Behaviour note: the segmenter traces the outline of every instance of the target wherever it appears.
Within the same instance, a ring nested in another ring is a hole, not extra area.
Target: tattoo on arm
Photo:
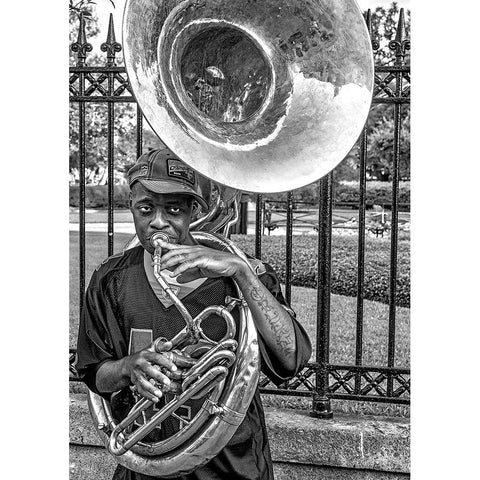
[[[290,358],[294,357],[295,351],[295,339],[286,325],[284,325],[276,308],[270,304],[268,297],[265,294],[260,288],[254,286],[250,292],[251,297],[255,302],[259,308],[264,314],[274,334],[275,342],[284,354],[286,358]]]

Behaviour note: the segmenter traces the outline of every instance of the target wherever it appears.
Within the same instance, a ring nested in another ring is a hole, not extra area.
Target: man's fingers
[[[171,342],[166,340],[163,338],[158,338],[154,343],[154,350],[159,353],[171,350],[173,346]]]
[[[163,341],[157,341],[153,344],[157,353],[153,353],[149,355],[149,359],[152,363],[161,367],[164,367],[172,372],[176,372],[178,368],[187,368],[191,367],[197,363],[197,361],[189,356],[182,353],[178,350],[171,351],[172,343]]]
[[[161,260],[163,264],[164,259],[167,260],[171,257],[177,255],[183,254],[187,254],[193,252],[199,248],[197,246],[183,245],[174,244],[168,243],[170,244],[165,244],[165,248],[162,248],[162,255]]]
[[[183,368],[190,368],[195,365],[198,361],[199,360],[194,359],[188,355],[186,355],[180,352],[172,352],[173,356],[173,360],[178,367]]]
[[[172,372],[176,372],[178,368],[187,368],[191,367],[197,363],[197,360],[185,355],[178,351],[167,351],[169,352],[156,353],[152,355],[150,359],[151,363],[159,366],[164,367]]]
[[[165,375],[172,380],[182,380],[183,376],[182,375],[182,371],[184,371],[180,369],[175,372],[172,372],[165,370]]]
[[[164,367],[171,371],[176,371],[177,367],[174,362],[175,354],[169,351],[167,352],[157,353],[153,353],[149,359],[151,363],[159,366]]]
[[[194,270],[189,272],[185,272],[176,277],[176,281],[179,283],[187,283],[198,279],[203,277],[202,273],[197,269]]]
[[[196,364],[197,360],[194,359],[187,355],[183,354],[179,350],[175,351],[163,352],[158,354],[154,354],[152,359],[152,363],[164,367],[172,372],[176,372],[178,368],[189,368]]]
[[[170,269],[186,261],[190,260],[196,256],[195,252],[187,251],[174,250],[167,253],[166,255],[162,257],[161,261],[161,265],[162,269]]]
[[[220,255],[225,252],[221,252],[206,247],[195,245],[196,246],[182,245],[176,245],[175,248],[163,254],[161,258],[162,268],[168,268],[168,267],[190,259],[201,257],[209,258],[220,253]]]
[[[171,242],[166,242],[162,239],[159,239],[162,250],[168,250],[168,251],[177,249],[182,248],[185,246],[183,245]]]
[[[171,278],[176,277],[185,272],[188,272],[189,276],[190,274],[191,273],[187,271],[191,269],[193,274],[195,270],[198,271],[197,269],[204,268],[202,264],[202,259],[196,259],[194,260],[187,261],[177,266],[170,274]]]
[[[164,390],[166,392],[178,395],[182,393],[183,392],[181,383],[180,382],[172,381],[169,388]]]
[[[160,368],[152,365],[145,368],[145,372],[146,376],[152,378],[152,379],[166,387],[169,387],[171,382],[168,376],[160,370]]]
[[[152,401],[156,403],[163,395],[163,392],[151,382],[142,377],[137,381],[136,386],[137,392],[145,398]]]

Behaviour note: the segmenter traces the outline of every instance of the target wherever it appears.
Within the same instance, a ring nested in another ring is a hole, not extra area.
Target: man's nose
[[[159,209],[155,211],[155,214],[150,223],[151,227],[159,230],[169,225],[164,211],[160,209]]]

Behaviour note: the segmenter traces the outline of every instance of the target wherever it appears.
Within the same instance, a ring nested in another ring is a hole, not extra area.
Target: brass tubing
[[[181,394],[176,400],[171,402],[166,405],[150,419],[149,423],[139,428],[127,439],[123,445],[118,446],[116,442],[121,431],[124,428],[122,424],[126,423],[126,420],[129,419],[128,427],[134,420],[127,418],[122,422],[117,427],[112,433],[110,447],[111,454],[120,455],[124,453],[141,440],[166,418],[199,391],[203,389],[214,381],[218,383],[225,378],[228,373],[227,367],[216,366],[199,379],[192,387]]]
[[[162,249],[159,240],[163,240],[167,244],[170,238],[165,234],[161,232],[158,232],[151,236],[151,243],[155,250],[153,257],[154,274],[160,286],[165,292],[180,312],[186,323],[188,328],[198,341],[198,330],[189,312],[183,304],[173,292],[167,282],[163,279],[160,268]]]
[[[216,342],[212,342],[209,338],[204,335],[203,331],[200,326],[203,320],[204,320],[214,313],[222,317],[225,321],[227,326],[227,330],[224,336],[220,341],[220,342],[234,337],[236,333],[236,327],[235,322],[232,316],[227,308],[223,306],[211,306],[206,308],[195,318],[194,323],[198,328],[201,335],[203,339],[213,343],[218,343]]]
[[[139,446],[145,446],[149,453],[154,451],[156,456],[172,450],[180,445],[187,439],[188,439],[201,429],[211,414],[206,409],[202,407],[196,416],[184,427],[169,438],[150,445],[138,443]],[[222,392],[224,387],[224,381],[217,383],[210,390],[208,402],[209,401],[216,403]],[[197,394],[197,395],[201,395],[202,391]]]
[[[228,368],[233,364],[236,358],[235,354],[231,351],[227,350],[217,350],[211,355],[206,354],[204,355],[209,357],[203,362],[199,363],[192,368],[187,375],[182,383],[182,390],[186,390],[199,376],[205,373],[214,366],[219,364]],[[221,364],[218,362],[223,362]]]
[[[201,361],[190,370],[182,385],[185,393],[192,383],[201,375],[205,374],[207,370],[211,368],[215,362],[222,360],[227,360],[226,368],[230,367],[235,360],[235,355],[230,351],[224,348],[236,349],[237,342],[233,340],[227,341],[221,343],[205,354]],[[118,444],[116,440],[120,433],[130,426],[142,413],[153,405],[153,401],[146,399],[142,399],[135,404],[125,419],[115,426],[113,422],[109,424],[115,428],[112,434],[114,445]],[[180,406],[176,400],[169,403],[173,405]],[[120,450],[114,447],[112,453]],[[219,351],[221,347],[224,351]]]
[[[215,371],[214,364],[226,360],[226,365],[217,365],[227,369],[232,365],[236,358],[233,352],[224,348],[230,348],[235,349],[237,344],[235,340],[220,343],[206,354],[197,365],[190,370],[182,385],[185,391],[181,396],[167,405],[159,412],[166,412],[158,421],[153,421],[157,416],[152,417],[148,424],[148,429],[152,424],[152,429],[169,415],[185,401],[192,397],[199,391],[206,393],[211,387],[211,382],[205,383],[211,376],[210,372]],[[144,399],[136,403],[126,418],[115,427],[111,435],[110,450],[114,455],[121,455],[139,441],[138,439],[131,444],[132,436],[127,439],[123,445],[118,446],[118,438],[123,435],[124,431],[147,409],[154,404],[150,400]],[[191,390],[187,390],[196,379],[198,381],[191,388]],[[152,430],[148,430],[140,439],[147,434]],[[186,392],[190,393],[187,397],[183,396]],[[138,429],[143,432],[145,426]],[[110,425],[114,425],[113,421]]]

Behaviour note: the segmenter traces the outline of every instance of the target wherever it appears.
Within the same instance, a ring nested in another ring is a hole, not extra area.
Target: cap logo
[[[186,165],[179,161],[174,159],[167,159],[167,175],[170,177],[183,180],[193,186],[195,185],[195,174],[193,170]]]
[[[134,180],[140,177],[144,177],[148,175],[148,165],[142,165],[138,170],[133,172],[131,171],[129,173],[130,175],[129,182],[130,186],[132,184]],[[134,167],[130,170],[135,170],[135,167]]]

